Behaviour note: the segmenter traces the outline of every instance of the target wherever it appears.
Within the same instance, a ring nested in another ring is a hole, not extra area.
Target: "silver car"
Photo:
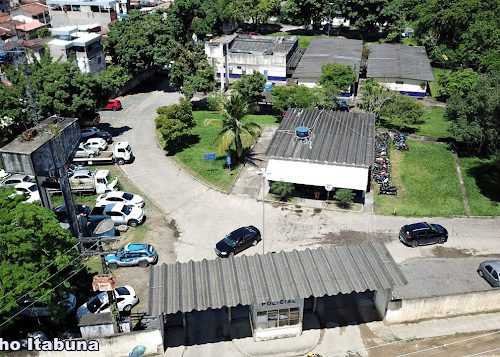
[[[99,149],[91,147],[85,144],[81,143],[80,144],[76,150],[75,153],[74,157],[77,158],[92,158],[98,155],[100,151]]]
[[[480,276],[485,278],[493,287],[500,287],[500,281],[499,277],[500,267],[500,260],[495,260],[491,261],[485,261],[480,264],[477,271]]]
[[[22,182],[32,182],[34,181],[34,177],[29,175],[23,174],[16,174],[9,176],[2,181],[0,185],[0,186],[7,187],[11,187],[16,185]]]

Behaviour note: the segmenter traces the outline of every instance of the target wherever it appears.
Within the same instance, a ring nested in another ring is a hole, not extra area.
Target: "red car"
[[[109,99],[107,103],[102,109],[105,110],[111,110],[115,111],[123,108],[120,100],[116,99]]]

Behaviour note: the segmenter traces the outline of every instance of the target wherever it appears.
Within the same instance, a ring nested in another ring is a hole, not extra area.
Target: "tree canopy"
[[[107,51],[112,58],[114,63],[119,65],[125,69],[129,74],[134,75],[154,66],[163,66],[169,62],[171,36],[167,30],[167,24],[162,12],[155,12],[144,15],[142,12],[131,10],[125,21],[120,21],[111,26],[108,36]]]
[[[76,247],[77,239],[71,236],[69,232],[61,227],[54,214],[51,210],[32,204],[20,203],[24,198],[20,195],[12,196],[13,190],[2,188],[0,193],[0,298],[2,302],[0,310],[0,321],[5,321],[19,311],[21,298],[26,297],[32,297],[48,303],[54,302],[69,291],[70,287],[66,279],[81,268]]]
[[[318,82],[322,87],[336,95],[341,92],[348,92],[351,84],[353,84],[356,80],[356,74],[350,66],[332,63],[326,64],[321,67],[321,75]]]
[[[190,134],[191,129],[195,127],[196,123],[193,116],[191,103],[187,99],[181,98],[178,104],[176,104],[169,106],[162,106],[157,109],[158,116],[155,121],[156,127],[159,131],[165,143],[165,149],[170,151],[175,150],[181,146],[183,140]]]
[[[487,155],[500,153],[500,78],[498,75],[488,74],[486,75],[481,75],[471,89],[466,95],[462,96],[458,93],[454,93],[448,102],[447,108],[445,112],[445,118],[451,122],[450,131],[458,142],[465,147],[471,148],[478,154]]]
[[[233,88],[242,95],[244,99],[250,106],[250,110],[252,111],[256,108],[252,108],[257,103],[261,100],[263,88],[266,82],[266,79],[262,73],[258,72],[255,72],[249,75],[244,76],[233,84]]]

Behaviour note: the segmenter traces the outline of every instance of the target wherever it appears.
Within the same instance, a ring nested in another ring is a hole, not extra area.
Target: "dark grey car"
[[[492,261],[485,261],[480,264],[477,271],[480,276],[485,278],[493,287],[500,287],[500,281],[499,277],[500,267],[500,260],[496,260]]]

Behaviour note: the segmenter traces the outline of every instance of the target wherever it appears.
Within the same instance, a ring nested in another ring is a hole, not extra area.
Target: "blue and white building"
[[[367,78],[374,78],[377,82],[390,90],[399,92],[399,93],[416,97],[425,97],[429,89],[429,82],[434,80],[434,78],[429,60],[425,48],[421,46],[408,46],[400,44],[374,44],[369,47],[369,52],[367,64]]]
[[[290,65],[291,59],[297,47],[298,43],[296,36],[288,37],[262,36],[238,35],[234,36],[226,36],[219,39],[215,39],[205,43],[205,53],[208,57],[208,61],[215,70],[218,77],[223,73],[228,79],[236,79],[255,72],[259,72],[265,75],[269,81],[282,82],[286,82],[287,78],[287,71]]]

